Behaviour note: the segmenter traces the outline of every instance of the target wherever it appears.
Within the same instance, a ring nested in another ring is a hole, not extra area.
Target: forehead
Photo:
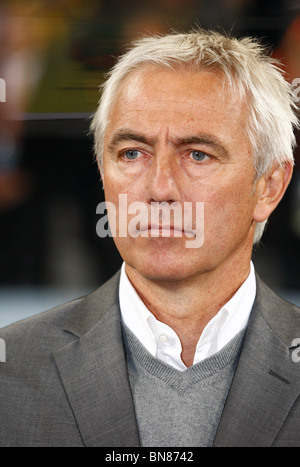
[[[110,113],[108,132],[125,125],[144,126],[148,128],[150,123],[153,130],[163,125],[168,126],[169,131],[184,132],[186,127],[205,126],[211,130],[216,129],[221,133],[232,131],[234,127],[244,133],[246,124],[246,106],[244,100],[230,88],[221,71],[196,71],[180,69],[176,70],[166,69],[151,65],[130,73],[121,84]]]

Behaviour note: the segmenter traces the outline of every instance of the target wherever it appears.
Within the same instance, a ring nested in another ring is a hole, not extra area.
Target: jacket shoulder
[[[0,408],[1,418],[0,447],[39,446],[56,446],[73,444],[80,445],[80,438],[53,359],[53,352],[58,348],[66,345],[75,337],[61,330],[63,323],[74,311],[80,303],[79,299],[10,325],[0,330],[0,338],[4,339],[5,345],[5,361],[0,364]]]
[[[0,366],[0,374],[6,368],[17,366],[22,374],[22,368],[28,368],[31,362],[39,363],[44,359],[50,359],[55,351],[73,341],[81,335],[88,331],[103,315],[108,310],[110,306],[118,297],[118,292],[119,272],[95,291],[84,297],[79,298],[58,306],[34,316],[22,320],[0,329],[0,338],[3,339],[6,345],[6,364]]]
[[[254,306],[258,309],[274,332],[288,347],[291,345],[292,340],[296,337],[300,337],[300,308],[294,304],[287,301],[281,297],[270,288],[257,276],[257,293]]]
[[[6,349],[6,357],[5,362],[0,362],[0,412],[1,416],[0,447],[37,446],[83,446],[82,439],[65,391],[65,386],[54,356],[59,351],[68,351],[69,346],[77,346],[79,331],[83,333],[88,332],[88,326],[98,321],[110,306],[113,288],[117,294],[117,280],[114,289],[111,285],[104,285],[94,292],[85,297],[77,299],[16,323],[0,329],[0,338],[4,340]]]
[[[42,339],[44,343],[46,339],[53,340],[63,335],[62,330],[64,322],[68,319],[80,304],[84,298],[79,298],[27,318],[16,322],[0,329],[0,337],[7,342],[13,341],[15,346],[22,343],[30,343],[31,339]]]
[[[55,350],[66,345],[75,338],[71,334],[64,332],[63,325],[70,315],[72,315],[83,299],[77,299],[36,315],[17,322],[0,329],[0,338],[5,342],[5,362],[0,364],[0,377],[7,377],[12,380],[24,381],[31,380],[34,376],[42,368],[53,366],[52,354]]]

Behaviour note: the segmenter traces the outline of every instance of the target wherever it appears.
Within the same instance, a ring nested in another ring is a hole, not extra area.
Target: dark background
[[[249,35],[258,37],[267,45],[274,56],[281,58],[289,81],[300,76],[300,1],[216,0],[104,1],[57,0],[19,1],[9,0],[0,6],[0,76],[6,80],[7,88],[6,102],[0,104],[0,318],[9,312],[8,298],[26,297],[26,305],[30,314],[30,303],[38,291],[57,290],[71,290],[74,296],[97,287],[114,273],[120,266],[121,260],[111,238],[101,239],[96,236],[96,207],[103,199],[100,177],[93,157],[92,142],[88,134],[90,119],[99,98],[98,87],[117,56],[124,51],[130,41],[146,33],[164,33],[172,28],[185,32],[198,25],[206,28],[230,31],[239,36]],[[283,201],[272,216],[260,246],[255,248],[253,257],[257,270],[266,282],[293,301],[299,301],[300,211],[300,185],[299,158],[297,149],[294,178]],[[39,307],[44,310],[49,302],[45,299]]]

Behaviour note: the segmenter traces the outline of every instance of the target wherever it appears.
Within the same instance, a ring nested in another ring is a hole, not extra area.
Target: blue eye
[[[138,157],[140,152],[137,150],[132,149],[127,151],[124,154],[125,158],[129,159],[130,160],[138,159],[136,158]]]
[[[191,152],[192,158],[196,161],[200,161],[200,162],[207,158],[208,157],[207,154],[199,150],[194,150]]]

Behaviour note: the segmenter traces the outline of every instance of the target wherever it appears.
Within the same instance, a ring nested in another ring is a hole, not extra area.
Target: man
[[[111,223],[115,232],[115,243],[124,260],[122,271],[93,294],[2,330],[0,335],[6,342],[7,362],[0,367],[1,446],[300,446],[300,383],[297,345],[300,339],[300,310],[278,297],[256,275],[251,260],[252,244],[259,241],[266,221],[281,199],[291,179],[293,163],[293,125],[297,125],[290,87],[257,42],[248,38],[239,40],[203,31],[188,34],[173,34],[157,38],[143,38],[119,60],[104,87],[99,107],[94,117],[92,128]],[[133,225],[136,203],[147,210]],[[160,207],[159,218],[153,223],[152,206]],[[183,218],[176,217],[174,206],[181,207]],[[199,205],[204,207],[204,218],[196,213]],[[169,207],[170,223],[166,223],[164,213]],[[122,207],[125,198],[128,208],[125,213]],[[184,207],[192,206],[187,216]]]

